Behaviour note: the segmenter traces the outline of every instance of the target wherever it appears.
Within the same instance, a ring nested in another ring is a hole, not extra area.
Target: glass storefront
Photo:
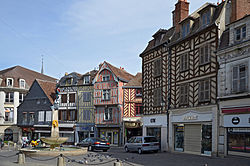
[[[175,141],[174,143],[175,151],[184,151],[184,125],[182,124],[178,125],[175,125]]]
[[[160,144],[161,145],[161,128],[159,127],[154,128],[152,127],[147,127],[147,136],[155,136],[159,142]],[[160,149],[161,147],[160,145]]]
[[[202,154],[211,155],[212,147],[212,125],[203,124],[202,127],[202,135],[201,148],[202,146],[201,152]]]
[[[250,132],[241,132],[243,133],[237,132],[230,132],[229,130],[228,135],[228,149],[229,151],[246,152],[250,153]]]

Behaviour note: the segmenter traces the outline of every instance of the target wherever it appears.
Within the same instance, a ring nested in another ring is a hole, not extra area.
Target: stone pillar
[[[13,123],[16,124],[17,124],[17,108],[19,105],[19,92],[14,92],[14,108]]]
[[[58,124],[59,126],[58,121],[58,110],[54,110],[53,108],[52,113],[52,121],[53,119],[52,123],[51,132],[51,137],[59,137],[59,129]]]
[[[0,91],[0,124],[3,124],[4,122],[4,116],[5,108],[4,110],[5,96],[5,92],[4,91]]]
[[[63,156],[61,154],[58,158],[57,162],[57,166],[65,166],[65,161]]]

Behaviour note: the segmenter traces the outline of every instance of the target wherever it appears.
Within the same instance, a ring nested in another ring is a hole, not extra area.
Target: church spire
[[[41,74],[44,74],[43,63],[43,54],[42,56],[42,63]]]

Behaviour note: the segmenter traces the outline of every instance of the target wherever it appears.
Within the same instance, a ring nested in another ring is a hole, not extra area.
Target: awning
[[[235,107],[233,108],[222,108],[222,113],[229,113],[227,114],[234,113],[245,113],[250,112],[250,107]]]

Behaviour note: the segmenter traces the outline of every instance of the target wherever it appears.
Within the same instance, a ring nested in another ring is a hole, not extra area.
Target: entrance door
[[[114,144],[116,144],[117,146],[118,142],[118,132],[113,132]]]
[[[106,136],[108,140],[109,143],[111,144],[115,143],[113,141],[113,136],[112,132],[108,131],[106,134]]]
[[[198,124],[189,124],[184,126],[184,151],[195,152],[199,153],[200,155],[201,151],[201,126],[200,124],[196,125]]]
[[[184,125],[176,125],[175,128],[175,141],[174,148],[175,146],[175,151],[184,151]]]

